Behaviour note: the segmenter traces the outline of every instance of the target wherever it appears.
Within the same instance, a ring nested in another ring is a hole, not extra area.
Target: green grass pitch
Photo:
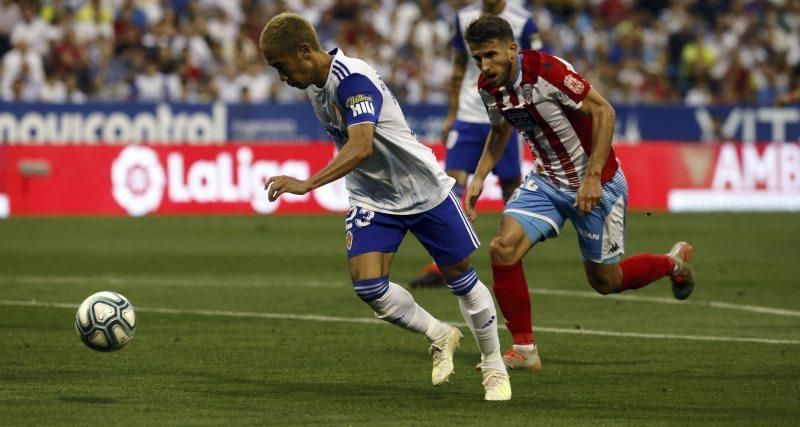
[[[668,279],[620,296],[595,297],[584,279],[574,231],[568,225],[560,237],[535,248],[524,261],[529,284],[533,288],[534,320],[544,369],[541,373],[511,372],[513,399],[509,402],[483,402],[480,376],[472,369],[480,355],[466,327],[452,382],[436,389],[430,385],[430,362],[424,338],[377,321],[352,291],[346,267],[342,216],[95,218],[35,218],[0,220],[0,425],[98,424],[177,425],[221,424],[328,425],[619,425],[687,424],[800,425],[800,282],[797,271],[800,254],[800,214],[717,214],[691,215],[630,213],[628,220],[627,253],[667,251],[674,241],[685,239],[694,244],[698,285],[692,298],[672,305]],[[137,336],[125,349],[112,354],[96,353],[81,345],[72,327],[76,307],[89,293],[111,289],[126,295],[138,309]],[[428,259],[422,247],[409,235],[395,259],[392,280],[406,284]],[[434,315],[447,321],[461,321],[456,299],[445,289],[413,290],[418,301]],[[473,256],[482,281],[491,284],[487,247],[499,220],[499,215],[482,215],[475,226],[484,244]],[[500,335],[504,349],[511,341],[504,326]]]

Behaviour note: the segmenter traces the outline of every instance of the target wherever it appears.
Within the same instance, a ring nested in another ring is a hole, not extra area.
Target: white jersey
[[[455,180],[444,173],[431,149],[419,142],[407,124],[399,104],[373,68],[361,60],[347,57],[338,48],[328,53],[334,56],[325,86],[319,88],[312,84],[306,89],[317,117],[340,150],[348,142],[348,127],[367,122],[375,124],[372,155],[345,176],[346,184],[351,205],[383,213],[406,215],[420,213],[432,209],[447,198]]]
[[[484,104],[477,90],[478,80],[480,72],[471,54],[464,38],[467,27],[474,21],[483,15],[482,5],[479,3],[459,9],[456,15],[454,34],[452,41],[453,48],[462,52],[466,55],[467,59],[464,76],[461,85],[459,95],[459,102],[456,119],[464,122],[490,124]],[[507,1],[504,9],[498,16],[509,22],[520,50],[535,49],[540,49],[537,34],[537,29],[531,14],[519,6]]]

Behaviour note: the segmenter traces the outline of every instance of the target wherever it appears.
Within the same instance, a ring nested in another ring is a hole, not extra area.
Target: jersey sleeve
[[[337,89],[337,98],[344,112],[344,118],[348,127],[367,122],[376,124],[380,115],[383,99],[381,92],[370,79],[361,74],[351,74],[341,81]]]
[[[585,78],[575,71],[569,63],[555,56],[539,52],[541,60],[541,70],[540,77],[545,80],[548,84],[539,86],[543,89],[543,95],[547,98],[558,102],[573,109],[579,109],[583,101],[588,94],[591,88],[590,84]]]
[[[536,49],[537,51],[541,46],[541,41],[538,34],[538,29],[532,17],[528,17],[525,23],[521,33],[519,43],[522,50]]]
[[[502,123],[504,119],[501,113],[497,109],[496,103],[494,97],[483,89],[479,89],[480,94],[488,115],[491,125],[498,125]]]
[[[456,15],[454,22],[453,38],[451,42],[452,47],[456,50],[467,54],[467,51],[463,36],[461,29],[461,24],[458,15]]]

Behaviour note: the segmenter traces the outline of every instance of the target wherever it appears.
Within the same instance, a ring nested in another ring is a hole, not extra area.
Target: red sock
[[[506,321],[506,325],[512,335],[514,344],[522,345],[535,344],[531,320],[531,309],[530,296],[521,262],[511,265],[492,265],[493,277],[493,289],[502,313]]]
[[[667,255],[643,254],[637,254],[621,261],[620,264],[623,274],[622,283],[619,292],[629,289],[639,289],[663,277],[671,274],[675,265],[675,261]]]

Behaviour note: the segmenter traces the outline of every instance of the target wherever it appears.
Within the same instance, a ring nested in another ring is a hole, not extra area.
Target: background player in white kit
[[[628,193],[627,182],[615,157],[612,144],[615,115],[613,108],[571,65],[557,57],[533,50],[519,51],[509,23],[499,17],[486,15],[471,23],[464,36],[481,72],[478,87],[492,122],[492,129],[484,151],[466,194],[468,215],[474,220],[476,202],[483,186],[483,180],[499,158],[509,134],[516,128],[524,134],[536,158],[535,167],[507,204],[500,227],[490,246],[495,294],[515,344],[503,358],[509,367],[539,370],[541,366],[531,326],[530,299],[521,260],[532,247],[545,239],[557,237],[568,218],[577,231],[587,281],[600,294],[610,294],[643,287],[663,277],[671,278],[674,298],[685,299],[693,292],[695,282],[691,265],[692,247],[685,242],[677,242],[668,254],[637,254],[623,259],[625,216]]]
[[[446,143],[445,172],[456,180],[453,191],[458,198],[462,198],[468,176],[474,172],[486,141],[491,125],[482,100],[476,89],[480,72],[475,65],[463,36],[469,24],[484,14],[497,15],[508,21],[512,29],[516,41],[522,49],[539,49],[541,45],[538,35],[538,30],[531,14],[521,7],[506,0],[485,0],[459,9],[456,14],[452,41],[453,55],[449,110],[443,126],[441,138]],[[516,132],[511,135],[500,160],[491,171],[499,178],[504,202],[508,199],[520,183],[521,173],[521,161],[520,148]],[[434,262],[422,269],[421,275],[410,282],[411,287],[443,286],[446,281]]]
[[[452,355],[462,335],[456,328],[440,322],[419,306],[403,287],[389,281],[389,271],[393,257],[407,231],[411,231],[426,248],[445,274],[449,289],[457,296],[463,317],[474,335],[482,355],[481,367],[486,400],[507,400],[511,398],[510,383],[500,353],[496,313],[490,291],[479,280],[469,256],[480,244],[457,199],[451,192],[453,181],[439,166],[432,151],[417,141],[408,126],[397,102],[373,69],[363,61],[345,56],[339,49],[322,51],[314,28],[298,14],[280,13],[266,23],[260,38],[260,47],[266,60],[290,86],[306,90],[319,121],[323,124],[340,151],[329,165],[305,181],[287,176],[272,176],[266,184],[269,200],[274,202],[282,193],[303,194],[345,176],[351,207],[346,219],[346,242],[351,276],[356,294],[368,304],[379,318],[425,336],[430,341],[433,360],[432,383],[437,386],[447,381],[453,370]]]

